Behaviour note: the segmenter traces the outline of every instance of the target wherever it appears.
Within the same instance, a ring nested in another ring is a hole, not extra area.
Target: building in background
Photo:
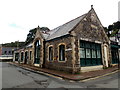
[[[20,47],[22,47],[24,44],[24,42],[20,42],[16,41],[14,42],[2,44],[0,44],[0,61],[12,61],[13,59],[13,57],[14,51]]]
[[[12,61],[13,57],[14,49],[15,51],[16,47],[8,47],[0,45],[0,61]]]
[[[111,37],[110,36],[111,46],[111,52],[112,56],[111,54],[112,58],[112,63],[114,64],[118,64],[120,59],[120,50],[119,52],[120,46],[120,34],[119,36],[120,32],[119,30],[118,32],[115,36]]]

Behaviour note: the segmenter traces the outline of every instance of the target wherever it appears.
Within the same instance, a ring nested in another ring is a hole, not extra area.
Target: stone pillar
[[[102,55],[103,67],[109,67],[109,61],[110,59],[109,54],[110,50],[109,52],[109,46],[106,44],[102,44]]]
[[[75,38],[74,37],[70,38],[72,39],[72,44],[71,42],[72,46],[72,70],[73,68],[72,72],[74,75],[75,71]]]

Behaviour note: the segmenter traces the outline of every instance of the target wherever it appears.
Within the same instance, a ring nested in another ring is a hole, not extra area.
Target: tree
[[[104,27],[104,29],[106,33],[108,36],[108,37],[112,37],[117,35],[120,28],[120,21],[116,21],[118,22],[114,22],[111,26],[110,24],[107,29],[107,27]],[[111,33],[110,34],[110,32],[111,32]]]
[[[120,29],[120,21],[118,21],[114,23],[114,29]]]
[[[7,47],[23,47],[25,42],[22,42],[16,41],[14,42],[2,44],[2,46]]]
[[[27,40],[26,38],[25,45],[26,45],[34,40],[37,29],[38,28],[33,28],[35,29],[31,29],[27,35]],[[41,32],[47,32],[51,30],[47,27],[40,27]]]

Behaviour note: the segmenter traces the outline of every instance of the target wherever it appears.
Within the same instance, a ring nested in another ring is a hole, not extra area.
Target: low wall
[[[81,67],[81,72],[86,72],[98,70],[102,70],[103,69],[103,65],[98,65],[100,66],[93,66]]]

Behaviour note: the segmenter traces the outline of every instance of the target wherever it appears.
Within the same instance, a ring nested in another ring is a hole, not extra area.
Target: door
[[[34,54],[35,58],[34,56],[34,64],[39,64],[40,62],[40,40],[37,40],[35,43],[34,48],[35,46],[34,50],[36,52]]]
[[[119,60],[118,48],[111,48],[112,58],[112,64],[117,64]]]
[[[19,53],[15,53],[15,61],[19,61]]]
[[[27,64],[28,56],[28,51],[26,51],[25,54],[25,60],[24,64]]]

